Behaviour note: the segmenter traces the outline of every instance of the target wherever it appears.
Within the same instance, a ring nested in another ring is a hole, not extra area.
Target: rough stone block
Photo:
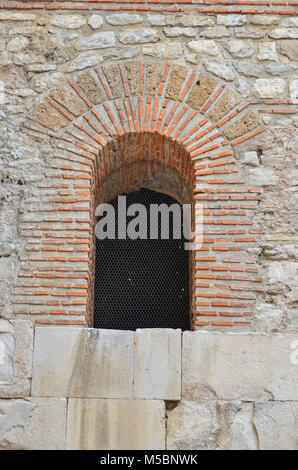
[[[5,450],[61,450],[65,449],[66,418],[66,408],[67,400],[62,398],[50,399],[52,398],[28,398],[14,400],[0,399],[0,449]]]
[[[107,81],[111,90],[113,97],[116,98],[120,97],[123,95],[123,91],[121,83],[120,75],[119,71],[118,66],[114,65],[108,65],[103,67],[103,70]]]
[[[218,56],[219,54],[219,49],[214,40],[208,40],[200,39],[199,41],[195,41],[195,40],[189,42],[187,45],[190,50],[196,52],[196,53],[211,56]]]
[[[102,102],[104,100],[105,96],[103,90],[100,88],[91,72],[87,72],[78,76],[77,80],[78,84],[94,104],[98,104]]]
[[[11,320],[13,321],[0,320],[0,398],[24,397],[30,395],[30,390],[32,371],[33,339],[33,327],[31,322],[26,320]]]
[[[272,78],[268,79],[258,79],[256,80],[252,90],[254,94],[257,98],[280,98],[284,96],[285,92],[286,83],[284,79],[278,78]]]
[[[163,329],[142,329],[136,331],[135,338],[135,359],[134,382],[134,397],[139,398],[173,400],[180,400],[181,396],[181,330]]]
[[[234,139],[245,134],[254,129],[258,126],[259,123],[257,114],[251,111],[249,112],[248,112],[238,120],[224,128],[223,132],[226,137],[230,140]]]
[[[253,410],[253,404],[249,403],[216,401],[196,402],[190,401],[182,401],[176,408],[168,412],[167,431],[167,449],[172,450],[196,450],[200,449],[243,450],[250,450],[257,449],[257,438],[252,424]]]
[[[120,34],[119,41],[124,44],[146,43],[151,42],[156,42],[160,39],[159,38],[158,32],[152,29],[147,28],[141,31],[129,31],[121,32]]]
[[[76,49],[79,50],[98,49],[102,49],[110,47],[114,47],[116,42],[115,33],[112,31],[103,31],[105,32],[101,32],[95,33],[90,36],[85,37],[81,38],[76,46]]]
[[[189,95],[187,102],[193,109],[199,110],[207,100],[215,89],[218,83],[215,79],[208,75],[203,73],[201,73],[198,78],[197,82],[193,87]]]
[[[110,24],[116,26],[128,25],[142,23],[143,19],[142,15],[138,14],[120,13],[116,13],[106,17],[106,21]]]
[[[287,334],[237,333],[184,332],[183,337],[182,366],[182,397],[187,400],[236,400],[255,401],[278,400],[298,400],[297,365],[291,364],[291,344],[298,336]]]
[[[64,127],[67,123],[65,119],[57,112],[52,108],[51,107],[44,104],[40,104],[37,108],[36,110],[35,117],[36,122],[37,122],[42,125],[55,131],[57,131],[62,127]]]
[[[249,182],[253,185],[260,186],[268,186],[277,184],[278,181],[278,177],[273,169],[261,167],[262,168],[254,168],[249,170],[248,173]]]
[[[241,100],[240,96],[232,90],[227,90],[211,109],[209,113],[208,114],[211,120],[215,122],[216,122],[223,118],[225,115],[239,104]]]
[[[255,409],[254,424],[258,435],[259,443],[260,450],[298,450],[298,402],[292,401],[281,402],[277,401],[275,402],[255,403]]]
[[[133,351],[134,333],[129,331],[85,329],[70,327],[37,327],[35,334],[32,389],[32,396],[63,397],[91,397],[114,398],[131,398],[133,393]]]
[[[68,414],[66,448],[73,450],[81,449],[86,450],[161,450],[165,449],[165,407],[164,402],[156,400],[111,400],[89,399],[69,399]]]
[[[153,95],[157,94],[158,88],[164,67],[164,65],[162,62],[158,62],[154,61],[155,62],[151,62],[147,63],[146,68],[146,93],[152,95]]]
[[[281,54],[286,56],[290,59],[293,60],[297,60],[298,58],[298,40],[282,40],[284,41],[279,41],[278,46],[279,44],[279,50]]]
[[[139,83],[138,79],[139,75],[139,63],[136,61],[130,61],[125,63],[125,66],[127,79],[131,94],[136,94],[138,91],[138,87]]]
[[[67,85],[61,86],[51,92],[50,96],[76,116],[81,114],[85,111],[85,107],[83,103]]]
[[[175,100],[177,100],[179,96],[181,89],[187,75],[188,71],[187,67],[186,67],[179,65],[173,65],[170,76],[167,86],[165,96],[170,99]]]

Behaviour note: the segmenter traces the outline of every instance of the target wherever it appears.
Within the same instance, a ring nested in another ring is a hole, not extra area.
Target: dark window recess
[[[184,330],[190,329],[189,296],[189,252],[184,249],[184,241],[181,218],[181,231],[182,235],[180,239],[173,239],[173,219],[170,215],[170,239],[165,240],[160,238],[160,216],[159,220],[159,238],[155,240],[131,239],[100,240],[96,238],[96,259],[94,313],[94,327],[99,328],[128,330],[134,330],[138,328],[180,328]],[[143,204],[147,209],[147,229],[149,234],[149,204],[177,204],[176,200],[167,195],[143,188],[127,195],[127,207],[131,204],[136,203]],[[118,197],[109,202],[113,205],[117,215]],[[127,223],[134,218],[127,216]],[[117,233],[117,217],[116,218],[116,235]]]

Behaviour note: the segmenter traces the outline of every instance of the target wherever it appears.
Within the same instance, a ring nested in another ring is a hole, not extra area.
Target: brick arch
[[[256,241],[257,229],[253,228],[250,213],[259,197],[259,188],[246,188],[245,182],[240,178],[234,154],[235,147],[263,130],[259,125],[257,116],[234,90],[211,75],[177,64],[157,62],[129,61],[119,64],[108,65],[73,74],[57,87],[37,106],[33,119],[24,123],[24,130],[47,135],[56,142],[56,151],[46,178],[58,194],[45,200],[49,208],[48,216],[43,216],[39,244],[34,246],[29,237],[27,250],[38,256],[28,256],[31,272],[23,265],[20,275],[29,277],[28,286],[37,286],[28,295],[26,302],[19,301],[19,313],[29,313],[31,304],[38,322],[49,323],[92,324],[92,297],[94,253],[94,206],[101,201],[107,201],[118,194],[131,191],[143,184],[157,187],[172,195],[179,193],[184,201],[188,198],[204,205],[204,246],[194,254],[193,307],[197,327],[249,327],[258,282],[256,261],[248,256],[247,247]]]

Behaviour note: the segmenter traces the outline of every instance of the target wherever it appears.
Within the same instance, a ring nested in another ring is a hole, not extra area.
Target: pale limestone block
[[[196,450],[200,449],[204,450],[211,449],[231,450],[244,449],[249,450],[257,448],[257,441],[252,423],[253,413],[253,404],[237,401],[233,402],[215,401],[196,402],[192,401],[182,401],[176,408],[168,412],[167,431],[167,449],[172,450]]]
[[[184,332],[183,337],[182,368],[182,397],[187,400],[243,400],[247,401],[264,400],[298,400],[297,366],[291,363],[291,345],[297,336],[288,334],[242,333],[216,333],[196,331],[197,332]]]
[[[2,343],[2,361],[0,361],[0,398],[24,397],[30,395],[30,389],[32,373],[33,338],[33,326],[31,322],[26,320],[12,320],[8,322],[5,320],[0,320],[0,343]]]
[[[0,449],[5,450],[61,450],[65,449],[66,420],[66,410],[67,400],[63,398],[28,398],[24,399],[13,399],[15,400],[0,399]]]
[[[261,78],[256,80],[253,89],[253,94],[258,98],[280,98],[285,96],[285,92],[286,84],[285,80],[280,78],[276,78],[264,79]]]
[[[260,450],[298,450],[298,401],[290,401],[282,402],[276,401],[274,402],[255,403],[255,409],[254,424],[258,435]]]
[[[112,47],[114,47],[116,42],[115,33],[112,31],[105,31],[101,32],[95,33],[90,36],[81,38],[76,45],[77,50],[100,49]]]
[[[70,399],[68,409],[66,448],[72,450],[161,450],[165,449],[165,405],[163,401],[155,400],[84,399]]]
[[[173,400],[179,400],[181,397],[181,330],[163,329],[138,329],[135,335],[135,359],[134,382],[134,397],[139,398]]]
[[[71,327],[37,327],[35,334],[35,339],[33,369],[32,396],[65,397],[131,398],[133,391],[133,353],[134,333],[129,331],[86,329]]]

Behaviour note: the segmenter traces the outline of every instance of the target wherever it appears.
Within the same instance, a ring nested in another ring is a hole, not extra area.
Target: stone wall
[[[298,317],[297,306],[297,178],[298,26],[296,1],[254,0],[133,1],[34,2],[17,0],[12,4],[0,4],[0,448],[67,448],[238,449],[298,448],[297,435],[297,347]],[[204,204],[203,246],[193,254],[191,273],[193,332],[139,330],[135,332],[103,331],[84,327],[91,326],[94,271],[94,208],[97,203],[144,185],[165,192],[182,201]]]
[[[297,336],[292,334],[188,332],[181,334],[180,330],[160,329],[129,331],[103,330],[74,327],[35,327],[34,344],[29,321],[18,321],[20,331],[15,334],[15,347],[11,343],[13,325],[2,320],[0,338],[7,346],[9,356],[4,366],[0,364],[0,448],[5,449],[171,449],[298,449],[298,385],[297,381],[298,345]],[[19,366],[13,372],[12,361]],[[18,357],[22,343],[22,358]]]
[[[171,2],[163,6],[145,5],[127,5],[124,12],[116,1],[112,6],[104,2],[49,6],[19,2],[16,9],[2,4],[0,15],[1,56],[0,61],[1,136],[0,187],[1,218],[0,269],[0,294],[1,316],[8,319],[32,317],[32,322],[92,325],[94,205],[98,199],[107,200],[121,190],[129,191],[142,184],[176,195],[192,193],[193,200],[204,204],[204,240],[201,252],[197,252],[192,264],[192,308],[194,327],[221,330],[230,328],[268,331],[297,330],[297,239],[295,228],[297,173],[295,160],[297,84],[296,66],[297,52],[297,13],[283,2],[276,9],[267,2],[252,2],[254,7],[191,5],[177,7]],[[134,165],[128,174],[125,158],[114,174],[117,153],[130,156]],[[135,155],[141,155],[139,162],[135,162]]]

